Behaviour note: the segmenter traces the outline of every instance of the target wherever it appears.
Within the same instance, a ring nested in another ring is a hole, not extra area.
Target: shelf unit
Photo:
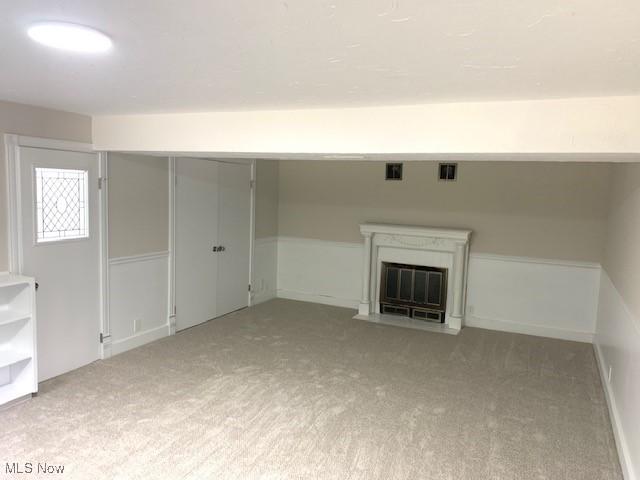
[[[36,318],[35,313],[35,283],[33,278],[16,275],[0,274],[0,405],[37,392]]]

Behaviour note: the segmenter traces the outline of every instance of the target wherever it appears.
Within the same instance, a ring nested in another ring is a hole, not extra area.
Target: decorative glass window
[[[40,243],[72,239],[89,238],[88,216],[88,171],[84,170],[45,168],[35,168],[36,198],[36,242]]]

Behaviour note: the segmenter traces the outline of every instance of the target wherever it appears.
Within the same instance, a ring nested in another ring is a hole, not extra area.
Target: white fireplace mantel
[[[430,330],[435,329],[457,334],[463,326],[466,296],[467,268],[471,230],[367,223],[359,226],[364,239],[364,247],[362,281],[362,294],[356,318]],[[385,318],[390,316],[380,314],[380,275],[382,262],[390,262],[444,268],[448,269],[445,324],[430,325],[425,322],[411,319]]]

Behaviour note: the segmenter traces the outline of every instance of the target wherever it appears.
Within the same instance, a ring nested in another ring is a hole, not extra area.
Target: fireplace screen
[[[381,313],[401,315],[427,321],[443,323],[445,318],[446,304],[447,269],[383,262],[382,267],[381,289],[380,294],[380,309]]]

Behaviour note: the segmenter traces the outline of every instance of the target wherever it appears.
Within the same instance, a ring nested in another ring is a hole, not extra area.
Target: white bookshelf
[[[16,275],[0,274],[0,405],[37,392],[36,320],[35,313],[35,284],[33,278]]]

